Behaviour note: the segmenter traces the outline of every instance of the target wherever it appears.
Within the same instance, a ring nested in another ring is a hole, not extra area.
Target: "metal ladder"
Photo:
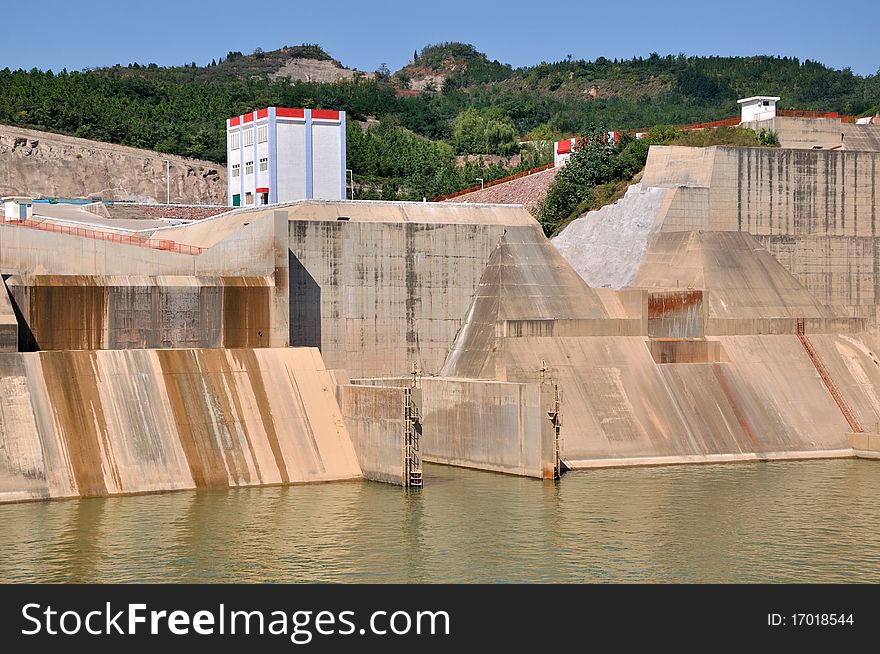
[[[547,412],[547,416],[553,427],[554,433],[554,448],[553,479],[557,480],[561,478],[562,470],[561,451],[562,447],[561,428],[562,423],[561,416],[561,398],[558,384],[551,379],[548,380],[546,376],[548,369],[546,362],[542,359],[539,371],[542,384],[549,383],[553,385],[553,399],[550,408]]]
[[[796,318],[796,333],[799,340],[829,393],[838,406],[845,419],[854,433],[863,433],[863,429],[852,411],[846,402],[827,370],[827,369],[805,334],[805,320],[802,318]]]
[[[408,488],[423,488],[423,478],[420,460],[414,456],[419,447],[419,439],[415,425],[419,423],[420,419],[418,408],[412,401],[413,387],[404,387],[404,446],[403,456],[404,460],[403,485]]]
[[[548,415],[554,430],[554,479],[560,479],[562,473],[561,450],[562,446],[561,431],[561,398],[558,384],[553,383],[554,392],[552,408]]]

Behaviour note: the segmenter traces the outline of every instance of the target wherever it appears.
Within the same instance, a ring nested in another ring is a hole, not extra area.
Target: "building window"
[[[235,150],[240,148],[240,133],[237,131],[230,133],[230,150]]]
[[[268,159],[269,158],[265,157],[259,159],[259,170],[260,172],[264,172],[268,171]]]
[[[268,142],[268,125],[263,125],[258,127],[258,143]]]
[[[248,147],[253,145],[253,129],[249,129],[244,131],[244,147]]]
[[[245,205],[253,205],[254,201],[254,197],[252,192],[246,192],[245,197]]]
[[[254,161],[250,161],[245,163],[245,174],[248,175],[252,175],[254,171]]]
[[[231,168],[231,176],[234,178],[240,177],[240,164],[233,164]]]

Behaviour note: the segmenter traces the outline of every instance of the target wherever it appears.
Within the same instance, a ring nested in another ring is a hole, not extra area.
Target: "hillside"
[[[511,67],[490,59],[470,44],[448,43],[427,46],[414,55],[414,60],[393,75],[394,82],[403,88],[420,91],[435,91],[466,86],[473,81],[494,82],[506,79],[513,75]]]
[[[155,152],[13,127],[0,124],[0,195],[29,195],[39,197],[83,197],[91,194],[112,200],[130,200],[144,202],[166,202],[166,158],[170,159],[170,198],[172,203],[226,204],[226,167],[214,163],[159,154]]]
[[[287,77],[292,82],[302,81],[324,83],[329,83],[361,77],[369,77],[366,73],[346,68],[319,46],[310,44],[287,46],[276,50],[265,52],[259,49],[247,56],[238,51],[230,51],[205,66],[197,66],[194,62],[180,66],[160,67],[154,64],[131,63],[125,66],[118,64],[111,67],[99,68],[95,72],[111,75],[172,82],[216,83],[233,80],[252,81],[272,81]]]
[[[626,60],[569,60],[515,69],[492,59],[466,43],[440,43],[417,51],[411,63],[393,74],[383,69],[372,75],[349,69],[318,46],[309,44],[247,54],[231,52],[205,66],[189,65],[166,67],[133,63],[82,72],[0,71],[0,122],[223,163],[225,156],[225,118],[268,105],[346,109],[350,118],[349,158],[360,197],[420,199],[453,192],[473,184],[478,177],[489,181],[547,161],[547,153],[531,153],[520,166],[498,165],[463,169],[457,166],[455,156],[489,154],[509,158],[516,155],[518,136],[544,140],[560,134],[583,133],[595,127],[626,129],[711,120],[736,115],[736,97],[769,92],[782,96],[782,108],[863,113],[880,103],[880,76],[864,76],[789,57],[697,57],[652,55]],[[380,122],[362,138],[356,122],[372,117]]]

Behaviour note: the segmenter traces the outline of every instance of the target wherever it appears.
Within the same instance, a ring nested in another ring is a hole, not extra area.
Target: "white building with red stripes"
[[[228,206],[258,206],[307,199],[337,200],[346,199],[346,119],[344,111],[268,107],[227,120]]]

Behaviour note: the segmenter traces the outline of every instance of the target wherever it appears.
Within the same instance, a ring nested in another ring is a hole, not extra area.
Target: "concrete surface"
[[[338,386],[337,395],[340,408],[364,477],[370,480],[399,485],[404,485],[404,436],[405,430],[403,389],[399,387],[348,384]]]
[[[823,304],[846,307],[854,314],[873,312],[880,296],[880,246],[877,231],[877,190],[880,183],[880,152],[713,147],[709,148],[651,147],[642,185],[670,188],[674,194],[663,220],[662,231],[738,231],[750,233]]]
[[[56,350],[209,347],[268,347],[271,329],[270,310],[274,284],[271,277],[118,276],[114,277],[71,275],[63,276],[33,275],[25,279],[15,276],[8,279],[7,283],[33,338],[33,349]]]
[[[319,347],[329,367],[345,368],[352,377],[395,376],[408,373],[415,362],[425,374],[438,374],[457,334],[490,254],[507,229],[524,224],[538,230],[536,220],[521,208],[433,203],[312,203],[295,204],[290,211],[290,344]],[[337,220],[338,215],[348,216],[349,220]]]
[[[838,119],[783,117],[777,115],[774,119],[747,124],[755,130],[767,129],[776,132],[781,148],[798,149],[838,149],[853,151],[865,151],[880,152],[880,125],[862,125],[842,122]]]
[[[4,279],[2,288],[0,288],[0,352],[14,352],[18,351],[18,323],[8,292]]]
[[[526,384],[439,378],[421,380],[423,399],[422,420],[424,457],[426,461],[539,478],[553,478],[553,444],[549,431],[549,421],[546,413],[549,407],[549,390],[536,383]]]
[[[547,412],[552,408],[553,388],[549,383],[517,383],[442,377],[421,377],[418,382],[421,397],[420,414],[420,440],[422,459],[429,462],[544,479],[552,479],[555,457],[555,439]],[[376,408],[361,406],[357,412],[362,423],[363,417],[374,413],[382,417],[379,434],[367,434],[371,452],[377,452],[376,440],[402,448],[402,440],[393,438],[392,433],[402,433],[402,399],[401,388],[412,384],[412,378],[366,378],[353,380],[353,385],[344,389],[364,389],[352,397],[359,403],[367,402],[379,404]],[[352,405],[347,399],[342,404],[347,424],[351,421],[347,413]],[[366,432],[365,427],[349,427],[353,441],[357,442],[356,431]],[[393,449],[384,454],[386,460],[393,455]],[[364,475],[369,477],[363,461]]]
[[[821,302],[752,236],[744,232],[665,232],[658,235],[646,254],[632,287],[666,291],[698,290],[706,297],[705,334],[725,334],[792,333],[795,318],[806,319],[809,333],[834,331],[857,332],[867,330],[867,320],[850,317],[844,308],[827,305]]]
[[[600,324],[616,333],[642,333],[641,311],[635,319],[613,293],[601,293],[586,284],[536,227],[509,228],[493,252],[482,276],[465,320],[442,370],[442,376],[485,379],[506,379],[503,371],[504,361],[498,358],[498,341],[504,336],[527,333],[548,333],[564,320],[569,333],[595,332]]]
[[[360,478],[361,472],[335,399],[335,383],[315,349],[254,349],[82,351],[0,354],[0,383],[5,401],[0,416],[0,502],[203,488],[220,488]]]

